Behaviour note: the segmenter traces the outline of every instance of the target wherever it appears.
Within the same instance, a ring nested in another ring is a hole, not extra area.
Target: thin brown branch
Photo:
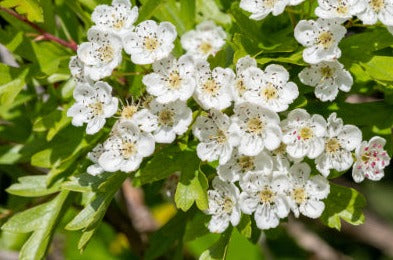
[[[61,45],[75,51],[77,50],[77,44],[73,41],[72,40],[69,42],[55,36],[47,32],[43,29],[37,25],[28,20],[27,18],[21,15],[10,9],[6,8],[0,6],[0,10],[1,10],[13,16],[17,19],[23,22],[31,27],[37,31],[40,35],[39,37],[45,40],[56,42]]]
[[[307,229],[304,224],[294,218],[290,217],[287,225],[286,226],[289,234],[294,237],[300,247],[309,252],[313,254],[314,259],[328,260],[343,259],[350,259],[349,257],[337,251],[322,239],[315,233]]]

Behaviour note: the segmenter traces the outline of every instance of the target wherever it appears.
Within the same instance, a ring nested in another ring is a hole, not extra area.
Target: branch
[[[43,29],[37,25],[31,22],[25,17],[21,15],[10,9],[6,8],[0,6],[0,10],[1,10],[13,16],[17,19],[23,22],[31,27],[41,34],[40,35],[39,38],[41,38],[45,40],[56,42],[61,45],[75,51],[77,50],[77,44],[72,40],[69,42],[55,36],[47,32]]]
[[[305,225],[299,221],[291,217],[290,217],[286,226],[288,233],[293,237],[294,237],[299,246],[309,252],[313,253],[314,257],[311,258],[314,259],[331,260],[336,259],[349,259],[349,257],[337,251],[322,239],[316,234],[306,229]]]

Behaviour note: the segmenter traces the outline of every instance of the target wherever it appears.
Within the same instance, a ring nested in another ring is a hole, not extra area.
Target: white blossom
[[[305,1],[306,0],[289,0],[289,5],[294,6],[299,4]]]
[[[122,58],[122,44],[121,39],[107,32],[103,32],[95,26],[89,29],[87,37],[88,37],[89,42],[85,42],[78,46],[77,53],[79,59],[83,62],[84,66],[84,75],[96,81],[105,77],[110,76],[114,68],[118,66],[121,62]]]
[[[238,224],[240,220],[241,214],[238,201],[239,195],[239,190],[234,184],[225,182],[216,177],[214,178],[212,183],[213,189],[208,191],[208,202],[209,206],[206,213],[212,216],[208,226],[210,232],[215,233],[221,233],[226,230],[230,222],[234,227]]]
[[[241,179],[240,184],[242,191],[239,198],[239,204],[242,212],[249,215],[253,213],[258,228],[263,229],[268,229],[276,227],[279,225],[279,219],[287,217],[290,209],[286,194],[290,186],[287,175],[276,175],[270,174],[266,175],[259,172],[249,172]]]
[[[98,81],[93,86],[88,83],[84,83],[78,84],[74,91],[73,95],[76,103],[71,106],[67,112],[67,117],[73,117],[72,122],[73,126],[82,126],[84,122],[88,124],[86,130],[87,134],[95,134],[103,127],[106,121],[106,118],[113,116],[117,112],[118,104],[118,98],[112,97],[111,93],[112,89],[110,85],[105,82]]]
[[[288,154],[294,158],[302,158],[307,156],[311,159],[314,159],[322,153],[324,149],[324,140],[323,138],[326,134],[327,123],[323,117],[317,114],[310,116],[305,109],[293,109],[288,115],[287,119],[283,120],[281,123],[283,135],[283,142],[287,145],[286,150]]]
[[[353,17],[351,16],[355,16],[364,10],[366,6],[366,0],[318,0],[318,6],[315,10],[315,13],[318,17],[326,19],[332,19],[337,18],[342,19],[342,22]]]
[[[322,177],[321,175],[317,175],[310,177],[311,169],[308,164],[303,162],[292,166],[289,171],[289,178],[291,185],[288,196],[291,209],[296,217],[301,213],[306,216],[312,218],[316,218],[320,217],[325,208],[325,204],[320,200],[326,199],[330,191],[330,187],[329,183],[326,178]]]
[[[315,87],[315,93],[316,97],[322,101],[333,101],[336,97],[339,90],[346,92],[349,92],[351,88],[353,83],[353,79],[350,73],[346,70],[345,70],[343,65],[337,61],[333,61],[331,62],[322,62],[311,66],[302,70],[299,74],[299,78],[302,83],[310,86]]]
[[[390,158],[386,151],[383,148],[386,142],[386,139],[376,136],[371,138],[369,142],[363,141],[359,147],[357,147],[355,154],[356,158],[356,162],[354,163],[352,172],[352,176],[355,182],[362,182],[366,178],[371,180],[376,181],[380,180],[384,175],[384,168],[390,164]]]
[[[369,25],[376,24],[378,20],[382,22],[384,25],[389,26],[393,26],[393,0],[362,0],[365,2],[366,6],[365,10],[356,16],[365,24]]]
[[[231,86],[234,82],[235,75],[231,69],[227,68],[226,69],[219,67],[217,67],[210,71],[210,66],[208,62],[203,60],[199,60],[196,65],[196,86],[194,94],[194,98],[203,109],[210,109],[214,108],[220,110],[227,108],[231,105],[232,97],[230,92]]]
[[[94,164],[89,166],[86,171],[87,171],[88,174],[95,176],[100,174],[104,172],[104,169],[98,164],[98,160],[101,155],[104,151],[103,145],[101,144],[99,144],[94,147],[92,151],[87,154],[87,156]]]
[[[353,160],[351,151],[360,146],[362,138],[362,134],[360,130],[356,126],[352,125],[343,125],[343,122],[341,118],[336,118],[336,113],[332,113],[328,119],[327,129],[327,133],[324,138],[325,144],[323,153],[317,157],[315,161],[317,169],[326,177],[330,174],[330,169],[334,169],[338,171],[344,171],[349,169],[353,165]]]
[[[251,12],[250,19],[258,20],[262,20],[263,19],[271,13],[275,16],[279,15],[284,12],[285,8],[289,3],[291,1],[287,0],[241,0],[240,3],[240,8],[241,8],[246,11]]]
[[[98,5],[94,10],[91,16],[92,21],[95,23],[100,30],[111,33],[121,38],[128,32],[132,30],[134,26],[133,25],[138,17],[138,8],[135,6],[131,9],[132,6],[129,0],[113,0],[111,6],[105,5]]]
[[[289,78],[289,73],[282,65],[271,64],[263,71],[256,67],[248,69],[245,73],[245,84],[248,88],[244,93],[244,99],[249,102],[259,105],[261,105],[273,111],[278,112],[284,111],[288,109],[288,105],[292,103],[299,95],[298,89],[296,84],[292,82],[288,82]]]
[[[192,113],[191,109],[187,106],[185,102],[179,101],[172,102],[165,104],[158,103],[156,100],[152,100],[149,105],[151,113],[156,116],[158,123],[157,129],[155,129],[152,133],[156,142],[161,143],[170,143],[174,141],[176,137],[176,135],[180,135],[186,132],[192,120]]]
[[[218,166],[217,171],[218,176],[225,181],[234,182],[238,181],[249,172],[259,172],[263,174],[270,174],[273,169],[273,162],[271,156],[266,153],[267,152],[262,152],[255,156],[248,156],[238,153],[237,149],[235,149],[232,154],[230,159],[227,163]]]
[[[193,127],[193,133],[195,137],[199,139],[200,142],[197,146],[197,155],[201,160],[212,161],[219,159],[219,164],[225,164],[230,158],[234,147],[236,147],[239,143],[239,133],[230,128],[231,124],[231,119],[225,114],[217,110],[211,109],[208,116],[200,116],[197,118]]]
[[[153,68],[154,72],[144,76],[142,81],[147,87],[146,89],[148,93],[156,97],[157,102],[164,103],[172,102],[177,100],[186,101],[191,97],[194,91],[195,87],[194,66],[194,62],[191,56],[185,55],[181,56],[177,61],[171,54],[168,57],[154,63]]]
[[[241,58],[237,61],[236,68],[236,79],[235,83],[231,85],[232,95],[234,100],[236,104],[239,104],[245,101],[243,97],[244,93],[248,90],[245,79],[246,79],[247,75],[246,71],[250,68],[255,68],[257,67],[257,63],[255,59],[250,57],[249,55],[246,56]]]
[[[132,104],[128,104],[122,108],[120,119],[118,122],[129,121],[131,122],[140,128],[140,130],[147,132],[151,132],[157,129],[158,125],[158,120],[156,116],[151,113],[148,109],[144,108],[140,109],[139,105]]]
[[[265,148],[269,150],[273,150],[279,147],[282,136],[280,126],[280,120],[277,114],[270,110],[251,103],[246,102],[239,105],[235,106],[232,118],[233,123],[231,127],[238,130],[240,133],[239,153],[250,156],[254,156],[260,153]]]
[[[174,25],[168,22],[162,22],[158,24],[154,21],[150,20],[146,20],[136,26],[134,31],[126,35],[123,39],[124,50],[131,55],[132,62],[136,64],[151,64],[168,56],[174,47],[174,43],[173,43],[177,36],[176,29]]]
[[[341,51],[338,47],[339,41],[343,38],[346,33],[346,30],[344,26],[340,25],[340,20],[336,19],[318,19],[317,21],[309,20],[302,20],[295,26],[295,37],[297,41],[307,48],[303,52],[303,58],[305,62],[315,64],[324,61],[333,61],[341,56]]]
[[[214,56],[223,46],[225,44],[226,34],[222,27],[218,26],[212,21],[205,21],[196,26],[196,30],[192,30],[185,33],[181,38],[181,45],[187,52],[189,54],[196,58],[203,59],[207,59],[210,55]]]
[[[134,171],[138,169],[143,158],[149,156],[154,152],[155,144],[153,136],[149,133],[140,131],[138,127],[129,121],[124,121],[116,125],[116,129],[110,137],[103,143],[104,151],[98,159],[99,164],[106,172],[113,172],[117,171],[130,172]]]
[[[69,69],[72,76],[75,79],[76,83],[80,83],[91,82],[91,80],[90,78],[85,76],[84,69],[84,65],[82,61],[77,57],[79,56],[72,56],[70,59],[69,65]]]

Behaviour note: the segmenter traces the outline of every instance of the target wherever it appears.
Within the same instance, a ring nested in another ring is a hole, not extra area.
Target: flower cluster
[[[289,72],[281,65],[271,64],[261,69],[254,58],[246,56],[237,61],[235,69],[218,67],[212,68],[206,58],[214,55],[224,46],[227,35],[222,28],[209,21],[201,23],[197,27],[181,36],[181,43],[186,54],[176,58],[172,52],[177,34],[175,26],[168,22],[143,21],[133,26],[138,17],[138,8],[133,6],[126,0],[113,0],[112,5],[98,5],[91,18],[95,24],[88,32],[88,41],[79,45],[78,54],[70,60],[70,70],[77,83],[74,93],[75,104],[68,110],[68,116],[73,117],[72,124],[76,126],[87,124],[86,134],[95,134],[103,128],[107,118],[118,116],[108,137],[103,143],[97,145],[87,156],[94,163],[86,169],[89,174],[96,175],[106,172],[132,172],[137,170],[144,158],[154,154],[156,143],[173,143],[179,135],[191,133],[199,142],[195,150],[200,160],[209,162],[218,161],[217,174],[208,193],[209,207],[205,213],[212,215],[209,225],[210,232],[223,232],[230,224],[238,225],[242,213],[254,216],[257,226],[261,229],[273,228],[292,211],[297,218],[300,213],[311,218],[318,218],[325,208],[323,200],[329,195],[330,187],[327,178],[332,170],[343,172],[349,170],[354,163],[353,178],[357,183],[364,179],[379,180],[390,159],[383,147],[386,141],[382,138],[376,137],[362,143],[362,132],[355,126],[346,124],[333,112],[326,121],[321,115],[310,115],[306,110],[299,108],[284,113],[299,95],[298,87],[290,78]],[[295,30],[295,38],[306,47],[303,53],[304,60],[312,65],[299,74],[301,82],[315,87],[317,97],[323,101],[332,100],[337,96],[338,90],[349,91],[353,81],[351,76],[337,60],[342,55],[337,43],[344,37],[346,30],[341,24],[344,18],[359,10],[366,11],[366,5],[357,4],[353,1],[336,1],[347,7],[348,14],[340,12],[340,17],[335,17],[329,5],[335,1],[321,1],[317,13],[321,18],[316,21],[300,21]],[[143,104],[127,103],[118,111],[119,99],[112,96],[112,87],[101,79],[111,75],[113,70],[121,63],[123,50],[130,55],[131,62],[141,65],[152,64],[152,71],[142,77],[142,81],[149,96]],[[261,19],[271,12],[275,15],[282,13],[286,5],[299,4],[300,0],[256,1],[241,0],[240,6],[253,12],[251,19]],[[199,115],[193,120],[192,111],[188,105],[192,98],[200,107]],[[388,3],[385,8],[377,12],[385,19],[390,7]],[[302,161],[306,158],[310,159],[317,171],[313,171],[308,163]]]

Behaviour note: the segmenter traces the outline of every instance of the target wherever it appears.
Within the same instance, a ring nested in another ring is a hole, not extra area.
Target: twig
[[[69,42],[55,36],[47,32],[43,29],[37,25],[31,22],[25,17],[21,15],[10,9],[6,8],[0,6],[0,10],[1,10],[13,16],[17,19],[25,23],[40,33],[40,37],[45,40],[52,41],[56,42],[63,46],[75,51],[77,50],[77,44],[73,41],[72,40]]]
[[[286,226],[289,234],[295,238],[300,247],[311,253],[315,256],[314,259],[324,259],[328,260],[341,259],[349,259],[349,257],[337,251],[332,247],[328,244],[316,234],[306,229],[306,227],[299,221],[291,217],[290,217],[287,225]]]
[[[145,243],[147,239],[147,233],[151,233],[157,229],[157,225],[150,212],[144,202],[144,195],[142,189],[133,187],[131,181],[127,178],[122,185],[122,193],[126,202],[127,212],[132,223],[135,228],[142,235],[142,239]]]

